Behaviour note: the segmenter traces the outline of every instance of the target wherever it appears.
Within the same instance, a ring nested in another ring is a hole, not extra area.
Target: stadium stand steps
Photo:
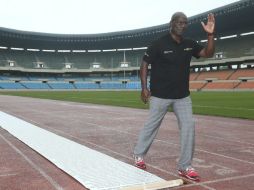
[[[234,86],[233,89],[237,89],[239,85],[240,87],[241,83],[240,81],[239,83]]]
[[[238,70],[235,70],[225,79],[229,80],[230,79],[233,74],[234,76],[234,73]]]
[[[19,82],[21,86],[22,85],[25,89],[30,89],[28,87],[23,84],[24,83]]]

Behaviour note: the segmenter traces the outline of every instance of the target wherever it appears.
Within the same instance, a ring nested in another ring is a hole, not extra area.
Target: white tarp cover
[[[118,189],[122,187],[162,181],[164,180],[152,174],[125,163],[106,155],[60,136],[20,119],[0,111],[0,126],[4,129],[36,151],[54,164],[77,180],[87,188],[93,190],[112,189]]]

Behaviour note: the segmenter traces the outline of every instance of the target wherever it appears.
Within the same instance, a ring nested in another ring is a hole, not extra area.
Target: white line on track
[[[221,179],[213,180],[200,183],[202,184],[208,184],[220,182],[228,181],[240,179],[251,177],[254,177],[254,174],[247,174],[249,175],[245,175],[239,176],[229,177]]]
[[[43,171],[43,169],[38,166],[24,154],[14,145],[3,136],[0,133],[0,137],[14,150],[25,159],[28,163],[44,177],[55,189],[59,190],[63,190],[63,188],[55,181],[49,176],[47,175],[45,171]]]
[[[209,135],[205,135],[200,133],[199,135],[203,135],[202,136],[211,138],[218,139],[225,142],[234,142],[240,144],[244,144],[252,146],[254,146],[254,143],[251,143],[240,141],[236,139],[230,138],[232,139],[226,139],[222,137],[217,137]]]
[[[250,108],[243,108],[239,107],[235,108],[236,107],[230,107],[216,106],[212,106],[198,105],[193,104],[193,107],[199,107],[210,108],[219,109],[217,108],[221,109],[234,110],[243,110],[254,111],[254,109]]]
[[[18,173],[8,173],[4,174],[0,174],[0,177],[5,177],[18,175]]]

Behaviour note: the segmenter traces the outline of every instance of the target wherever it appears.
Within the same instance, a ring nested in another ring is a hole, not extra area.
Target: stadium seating
[[[254,79],[254,69],[238,69],[236,72],[231,75],[229,79],[231,80],[242,79]]]
[[[0,88],[3,89],[26,89],[26,87],[19,83],[13,82],[6,82],[0,81]]]
[[[221,81],[217,81],[209,82],[201,89],[204,90],[230,90],[234,89],[238,84],[239,86],[240,81],[227,81],[223,80]]]
[[[207,83],[207,81],[190,81],[189,88],[191,91],[198,91],[202,89]]]
[[[253,90],[254,88],[254,80],[249,81],[243,82],[242,82],[235,88],[237,89],[241,90],[239,89],[244,90]]]
[[[206,80],[211,79],[222,80],[226,80],[236,71],[232,70],[224,70],[220,71],[206,71],[200,72],[198,76],[194,79],[197,80]]]
[[[137,75],[131,76],[133,75],[123,77],[119,76],[118,77],[102,76],[93,76],[89,77],[89,75],[83,77],[78,75],[72,76],[54,76],[56,77],[48,76],[32,76],[24,76],[20,75],[15,77],[11,75],[11,76],[0,75],[0,88],[3,89],[131,89],[136,90],[141,88],[140,80]],[[212,71],[206,71],[194,72],[190,74],[190,90],[200,91],[201,90],[240,90],[247,89],[245,90],[253,89],[254,73],[254,68],[246,69]]]
[[[17,66],[25,68],[35,68],[36,66],[36,61],[35,57],[32,52],[24,51],[16,51],[2,50],[0,53],[0,54],[4,54],[5,58],[6,65],[8,66],[8,62],[14,62],[15,64],[15,66]]]
[[[223,57],[228,58],[234,58],[252,55],[254,54],[253,50],[254,44],[254,39],[252,35],[246,35],[248,36],[244,36],[233,38],[225,39],[216,41],[216,50],[217,52],[221,52],[223,53]]]
[[[37,82],[29,82],[25,81],[20,83],[24,86],[26,87],[24,88],[31,89],[50,89],[49,85],[47,83]]]
[[[0,66],[7,66],[8,61],[12,61],[18,66],[25,68],[39,68],[38,64],[43,64],[42,68],[47,69],[64,69],[66,64],[70,64],[72,68],[81,69],[88,69],[92,68],[93,64],[100,64],[100,67],[105,69],[120,68],[120,64],[125,61],[125,62],[129,63],[128,67],[139,67],[140,62],[142,57],[144,53],[144,50],[128,51],[123,51],[101,52],[91,52],[79,53],[47,52],[40,52],[18,51],[4,50],[0,50]]]
[[[69,89],[131,89],[136,90],[141,88],[139,76],[139,68],[145,49],[137,50],[100,51],[90,52],[92,51],[80,52],[66,52],[22,51],[6,49],[0,49],[0,73],[1,89],[56,89],[60,90]],[[254,71],[252,62],[254,58],[254,40],[253,35],[239,36],[228,39],[218,39],[216,42],[216,52],[222,53],[222,57],[215,57],[208,59],[193,59],[191,64],[190,83],[190,89],[198,91],[203,90],[236,90],[253,89]],[[127,63],[129,67],[121,67],[121,63]],[[100,68],[93,68],[94,63],[100,65]],[[247,68],[243,69],[239,66],[244,63]],[[237,66],[237,68],[231,68],[231,64]],[[70,65],[70,68],[66,68],[66,65]],[[14,62],[12,66],[8,63]]]
[[[76,82],[75,85],[76,88],[79,89],[99,89],[100,87],[100,85],[95,83],[81,82]]]
[[[48,82],[49,87],[52,89],[75,89],[75,86],[73,84],[65,82]]]

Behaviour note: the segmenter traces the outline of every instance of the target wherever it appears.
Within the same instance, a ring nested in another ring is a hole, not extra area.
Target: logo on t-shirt
[[[164,54],[174,53],[173,52],[173,50],[164,50]]]
[[[185,48],[184,51],[191,51],[193,49],[191,48]]]

